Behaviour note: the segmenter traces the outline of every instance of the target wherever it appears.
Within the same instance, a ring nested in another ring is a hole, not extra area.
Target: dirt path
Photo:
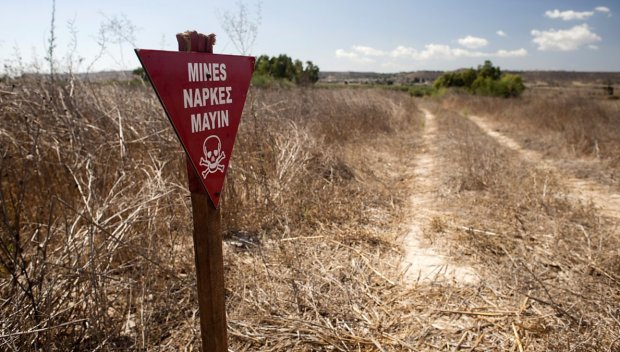
[[[565,172],[553,165],[551,161],[545,160],[541,154],[535,151],[523,149],[515,140],[493,129],[492,125],[487,122],[481,117],[472,115],[468,118],[486,133],[497,141],[502,145],[520,154],[525,159],[551,171],[556,174],[561,176],[561,180],[570,191],[572,196],[584,202],[591,202],[599,209],[601,214],[605,216],[620,219],[620,194],[616,193],[610,188],[606,186],[590,180],[581,179],[570,176]]]
[[[426,110],[422,110],[425,117],[425,127],[422,144],[422,151],[416,156],[413,191],[411,198],[411,205],[412,213],[409,231],[403,240],[403,246],[406,251],[403,260],[403,265],[406,270],[405,279],[410,282],[432,281],[455,282],[464,284],[478,282],[478,277],[472,268],[458,266],[451,263],[450,257],[441,254],[433,248],[424,235],[424,229],[438,212],[434,207],[438,202],[437,196],[438,192],[437,175],[438,171],[437,162],[437,151],[434,143],[437,137],[437,128],[434,115]]]

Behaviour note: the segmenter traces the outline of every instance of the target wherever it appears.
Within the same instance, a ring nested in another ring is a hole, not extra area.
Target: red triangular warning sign
[[[255,57],[212,54],[197,52],[178,52],[154,50],[136,49],[137,54],[191,162],[215,207],[218,206],[238,127],[255,63]]]

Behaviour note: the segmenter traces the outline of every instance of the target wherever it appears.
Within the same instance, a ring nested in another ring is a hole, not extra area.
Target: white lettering
[[[189,82],[197,82],[220,81],[226,81],[227,77],[227,66],[223,63],[188,63],[188,78]]]
[[[209,92],[208,88],[202,88],[202,92],[203,106],[207,104],[209,96]]]
[[[214,88],[209,88],[210,94],[210,104],[213,105],[219,105],[219,103],[217,99],[217,92],[218,88],[216,87],[212,87]]]
[[[218,81],[220,80],[219,69],[219,65],[218,63],[214,63],[213,66],[213,79],[214,81]]]
[[[222,81],[226,81],[227,77],[226,66],[223,62],[221,65],[220,63],[220,80]]]
[[[210,124],[209,121],[208,114],[206,113],[204,113],[203,118],[203,130],[202,128],[203,132],[205,129],[210,130],[213,128],[211,127],[215,125],[214,124]]]
[[[188,63],[188,70],[189,82],[199,81],[199,67],[200,65],[196,63]]]
[[[191,127],[192,133],[194,133],[202,131],[201,124],[201,114],[191,114]]]
[[[219,117],[219,111],[216,111],[212,112],[208,112],[209,116],[211,120],[211,125],[215,126],[216,124],[216,118]],[[220,122],[218,118],[218,125],[217,123],[218,127],[220,125],[219,121]],[[206,113],[205,116],[206,118]]]
[[[229,87],[215,87],[191,88],[183,89],[183,104],[185,109],[199,107],[215,106],[218,105],[232,104],[232,87],[228,86]]]
[[[220,116],[221,114],[221,127],[228,127],[229,125],[229,119],[228,110],[222,110]]]
[[[232,87],[226,87],[227,98],[226,99],[226,104],[232,104],[232,99],[231,95]]]
[[[184,99],[184,108],[188,108],[188,107],[192,108],[193,106],[192,91],[188,89],[184,89],[183,91]]]
[[[201,98],[200,90],[198,89],[196,89],[194,93],[194,107],[199,106],[205,106],[203,105],[203,101]]]
[[[229,127],[229,110],[220,110],[218,111],[214,111],[202,113],[194,114],[190,114],[191,122],[191,132],[194,133],[202,132],[206,130],[211,130],[221,128]]]
[[[220,104],[224,104],[226,100],[225,97],[225,87],[219,87],[218,92],[218,99]]]

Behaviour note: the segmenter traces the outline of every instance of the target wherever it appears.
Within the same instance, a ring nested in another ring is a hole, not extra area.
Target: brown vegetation
[[[464,335],[465,341],[474,343],[479,336],[483,342],[491,342],[494,350],[514,349],[516,339],[529,350],[613,350],[618,347],[619,330],[618,313],[620,298],[619,254],[616,250],[620,244],[616,220],[602,217],[589,205],[576,202],[553,173],[500,146],[463,115],[436,107],[440,134],[447,136],[440,145],[445,171],[443,180],[446,187],[442,190],[443,208],[451,226],[445,232],[429,229],[429,236],[450,236],[454,251],[460,252],[464,261],[485,264],[476,268],[484,279],[476,295],[455,306],[452,310],[471,313],[455,313],[455,318],[480,313],[475,322],[464,322],[467,330],[477,332]]]
[[[511,133],[527,135],[545,145],[569,145],[543,151],[553,158],[592,157],[590,141],[598,140],[600,164],[614,159],[612,130],[618,105],[593,102],[599,109],[590,128],[585,114],[567,100],[564,115],[553,115],[562,105],[528,96],[515,100],[446,97],[443,101],[415,100],[404,93],[374,89],[252,89],[245,110],[222,201],[228,330],[232,351],[402,350],[617,350],[620,346],[620,241],[615,220],[600,215],[596,208],[573,199],[556,174],[497,144],[458,111],[486,112]],[[0,87],[0,350],[196,350],[200,344],[189,202],[183,153],[151,88],[137,83],[50,82],[15,80]],[[425,126],[416,104],[424,104],[437,115],[436,148],[426,152],[438,166],[433,218],[422,226],[430,242],[443,244],[436,252],[451,253],[462,265],[471,265],[482,280],[472,284],[404,282],[399,242],[414,212],[409,198],[415,186],[414,159]],[[547,123],[524,115],[538,113]],[[569,131],[583,131],[575,139]]]
[[[510,100],[487,98],[472,98],[464,96],[453,96],[446,101],[447,105],[466,113],[481,115],[495,121],[497,129],[512,136],[526,148],[540,152],[567,165],[577,177],[592,178],[620,189],[620,137],[620,105],[617,100],[610,100],[603,97],[593,97],[574,94],[565,94],[561,89],[551,92],[535,89],[522,99]]]
[[[0,102],[2,151],[1,177],[1,256],[0,278],[2,326],[0,332],[3,349],[112,349],[197,346],[198,336],[189,205],[182,151],[150,87],[122,84],[86,84],[78,81],[71,85],[16,81],[14,90],[7,86]],[[222,203],[226,231],[225,259],[229,329],[234,350],[255,350],[262,346],[286,351],[294,347],[310,350],[325,345],[347,346],[372,345],[381,321],[374,306],[378,302],[390,300],[388,286],[393,286],[381,270],[396,271],[393,260],[394,218],[400,216],[404,192],[383,182],[391,178],[375,167],[388,150],[399,148],[391,139],[418,126],[415,106],[410,98],[390,91],[256,90],[248,101]]]

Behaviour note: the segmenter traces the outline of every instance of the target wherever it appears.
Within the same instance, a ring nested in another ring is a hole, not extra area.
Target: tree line
[[[443,74],[434,82],[433,87],[437,89],[454,87],[463,89],[472,94],[490,96],[515,97],[519,96],[525,89],[522,79],[519,75],[513,74],[502,74],[501,69],[492,65],[492,61],[486,60],[483,65],[479,65],[477,69],[471,68],[453,72],[448,72]]]
[[[271,57],[264,55],[259,56],[256,62],[254,75],[259,77],[261,76],[287,80],[295,83],[299,85],[307,85],[316,83],[319,79],[319,67],[313,64],[312,61],[306,61],[305,66],[302,61],[297,59],[295,60],[284,54]]]
[[[319,79],[319,67],[313,64],[312,61],[306,61],[305,65],[301,60],[295,60],[284,54],[271,57],[267,55],[262,55],[257,58],[255,65],[255,69],[252,81],[254,85],[263,86],[272,84],[276,81],[283,80],[299,85],[310,85],[316,83]],[[141,67],[133,70],[133,75],[147,82],[148,78],[143,68]]]

